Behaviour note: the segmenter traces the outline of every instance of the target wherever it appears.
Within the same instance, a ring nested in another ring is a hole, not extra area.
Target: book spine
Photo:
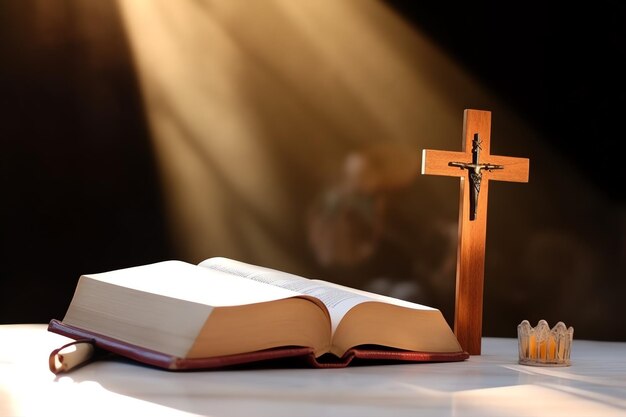
[[[358,348],[354,348],[349,350],[340,358],[329,357],[328,355],[318,358],[311,355],[308,359],[311,366],[317,368],[340,368],[348,366],[351,362],[362,360],[370,364],[379,363],[383,364],[398,363],[417,363],[440,362],[453,362],[465,360],[469,358],[469,354],[463,351],[457,352],[418,352],[394,350]]]

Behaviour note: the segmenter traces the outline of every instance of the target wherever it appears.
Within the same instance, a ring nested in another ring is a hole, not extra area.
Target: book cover
[[[58,320],[54,319],[49,322],[48,331],[59,334],[83,343],[90,343],[101,352],[113,353],[143,364],[171,371],[207,370],[231,367],[237,365],[260,365],[272,363],[276,366],[306,366],[314,368],[340,368],[348,366],[352,362],[363,364],[426,362],[446,362],[461,361],[466,359],[470,356],[465,352],[421,352],[407,351],[377,347],[356,347],[351,349],[341,358],[326,355],[316,358],[312,348],[307,347],[289,346],[275,348],[252,352],[205,358],[183,358],[170,355],[144,348],[89,331],[65,324]],[[63,367],[58,364],[60,348],[50,354],[50,370],[55,373],[67,372],[74,368]],[[75,367],[95,359],[99,356],[96,354],[84,359],[83,363],[79,363]],[[53,365],[56,359],[57,365]]]

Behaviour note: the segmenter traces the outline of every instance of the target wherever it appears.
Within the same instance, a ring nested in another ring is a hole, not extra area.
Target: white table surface
[[[108,416],[273,416],[443,416],[569,416],[626,416],[626,343],[574,340],[571,366],[558,368],[522,366],[517,363],[517,343],[515,339],[483,338],[482,354],[457,363],[413,364],[350,367],[342,369],[277,369],[210,371],[182,373],[167,372],[123,361],[114,360],[95,362],[64,375],[56,376],[49,371],[47,363],[49,352],[70,340],[62,336],[48,332],[45,324],[0,325],[0,416]]]

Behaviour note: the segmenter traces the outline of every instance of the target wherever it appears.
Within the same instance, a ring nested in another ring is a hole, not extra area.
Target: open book
[[[51,320],[47,330],[147,364],[171,370],[214,368],[282,358],[302,358],[312,367],[344,367],[356,358],[363,360],[422,361],[459,361],[468,358],[440,311],[433,308],[324,281],[307,278],[226,258],[209,258],[197,265],[179,261],[166,261],[101,273],[84,275],[80,277],[72,300],[63,320]],[[66,350],[55,350],[51,356],[51,370],[56,373],[67,370],[72,355]]]

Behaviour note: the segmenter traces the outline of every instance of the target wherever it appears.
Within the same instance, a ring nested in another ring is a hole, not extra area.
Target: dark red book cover
[[[53,318],[48,325],[48,331],[62,335],[78,341],[91,343],[101,352],[112,353],[145,364],[172,371],[197,370],[223,368],[239,365],[273,363],[278,366],[298,364],[315,368],[344,368],[354,361],[361,363],[440,362],[462,361],[469,357],[468,352],[417,352],[392,349],[361,347],[350,349],[343,357],[339,358],[329,354],[316,358],[312,348],[293,346],[280,347],[253,352],[206,358],[182,358],[155,351],[117,340],[113,338],[65,324]],[[58,353],[58,349],[51,353],[51,358]]]

